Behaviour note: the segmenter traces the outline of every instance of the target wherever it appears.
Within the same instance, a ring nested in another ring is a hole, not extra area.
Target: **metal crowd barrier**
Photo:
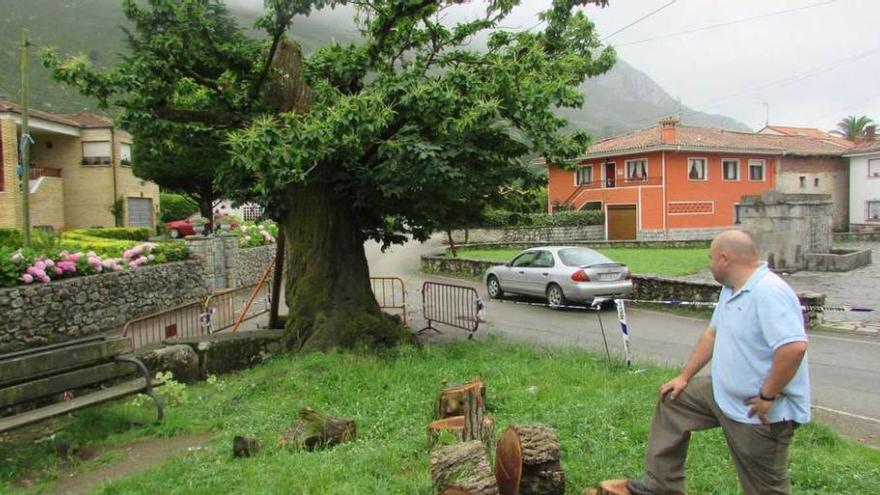
[[[437,322],[465,330],[469,333],[468,339],[472,339],[479,326],[480,320],[479,314],[482,308],[482,303],[479,298],[477,291],[471,287],[462,286],[433,282],[425,282],[422,287],[423,316],[427,322],[427,326],[419,331],[418,334],[432,329],[435,333],[442,333],[432,325]]]
[[[404,324],[408,322],[407,316],[406,299],[406,292],[405,285],[402,279],[395,277],[371,277],[370,280],[372,291],[380,307],[384,310],[393,310],[400,311],[400,315]]]
[[[241,322],[249,320],[266,313],[270,310],[271,302],[271,290],[269,282],[232,289],[224,289],[216,292],[207,298],[204,303],[205,313],[210,314],[209,318],[208,333],[215,333],[223,331],[235,326],[241,316]],[[249,299],[256,292],[252,305],[246,306]],[[243,316],[242,311],[246,311]]]
[[[133,319],[125,323],[121,336],[131,339],[133,349],[138,349],[146,345],[159,343],[166,339],[176,337],[188,337],[204,335],[203,318],[204,307],[202,301],[195,302],[181,305]]]

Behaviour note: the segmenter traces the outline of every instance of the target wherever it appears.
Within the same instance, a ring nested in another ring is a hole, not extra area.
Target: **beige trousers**
[[[685,477],[684,468],[691,432],[720,426],[723,431],[745,494],[788,494],[790,489],[788,470],[788,448],[797,423],[789,421],[763,425],[744,424],[731,420],[722,412],[714,399],[711,379],[707,377],[695,377],[674,402],[668,396],[657,403],[650,433],[645,464],[645,485],[656,495],[677,495],[685,493]]]

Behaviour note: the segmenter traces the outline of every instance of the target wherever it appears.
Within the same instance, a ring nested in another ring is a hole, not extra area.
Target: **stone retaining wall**
[[[256,284],[272,259],[276,252],[276,244],[270,244],[263,246],[243,249],[239,249],[237,259],[230,269],[229,284],[234,287],[240,287]]]
[[[880,231],[873,232],[853,232],[833,233],[833,242],[873,242],[880,241]]]
[[[662,229],[642,229],[637,232],[637,238],[641,241],[661,241],[665,240],[674,241],[711,241],[716,236],[722,232],[728,230],[738,229],[739,226],[727,226],[729,227],[708,228],[669,229],[668,233]]]
[[[603,224],[594,226],[528,227],[486,228],[479,228],[464,230],[456,230],[452,232],[453,241],[458,244],[473,243],[507,243],[511,242],[534,243],[540,242],[549,243],[568,243],[576,241],[605,240],[605,229]]]
[[[197,261],[186,261],[145,267],[121,272],[94,275],[0,290],[0,354],[63,341],[121,328],[127,320],[205,297],[210,293],[204,283],[204,266]]]

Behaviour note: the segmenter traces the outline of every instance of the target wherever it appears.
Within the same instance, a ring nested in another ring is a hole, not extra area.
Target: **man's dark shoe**
[[[626,487],[629,491],[631,495],[656,495],[651,491],[645,486],[645,484],[638,480],[627,480]]]

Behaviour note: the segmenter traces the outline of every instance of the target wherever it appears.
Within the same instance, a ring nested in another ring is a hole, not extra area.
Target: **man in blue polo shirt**
[[[797,425],[810,421],[810,393],[806,354],[807,342],[799,300],[789,285],[760,262],[755,244],[746,233],[729,230],[717,236],[710,247],[709,262],[713,276],[723,287],[709,326],[700,337],[688,361],[678,376],[661,386],[647,448],[643,481],[602,482],[598,493],[629,493],[635,495],[685,494],[684,466],[691,432],[720,426],[724,432],[743,490],[747,494],[788,494],[790,487],[788,472],[788,447]],[[694,377],[711,360],[711,376]]]

